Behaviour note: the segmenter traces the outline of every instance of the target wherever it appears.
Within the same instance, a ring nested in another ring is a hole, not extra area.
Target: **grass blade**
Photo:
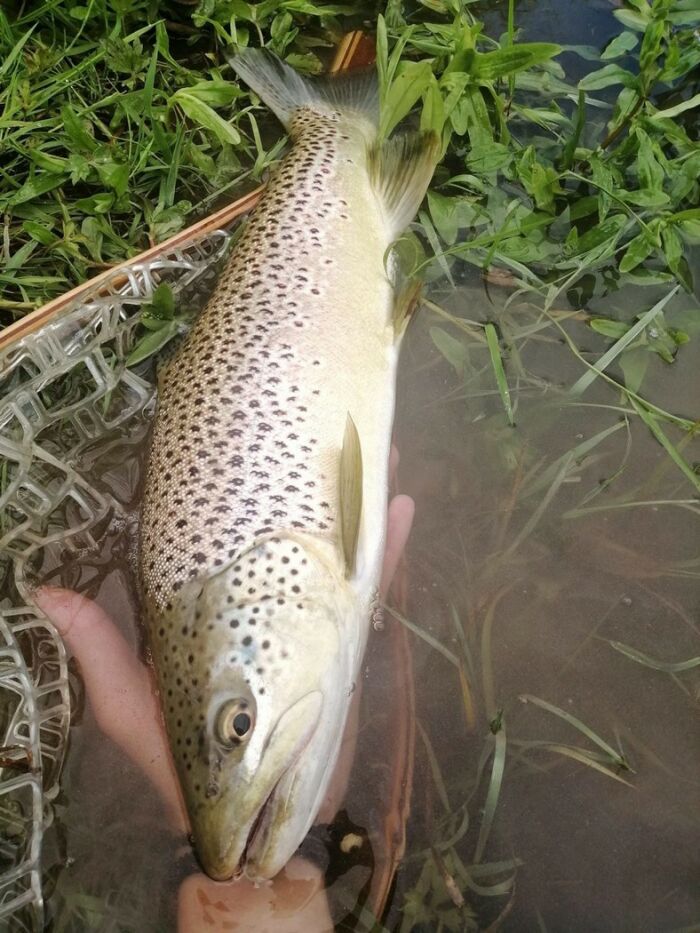
[[[674,288],[648,311],[640,317],[634,325],[600,357],[596,364],[592,365],[590,369],[580,377],[570,390],[572,395],[580,395],[595,381],[622,352],[632,342],[641,334],[646,327],[663,309],[666,305],[679,291],[680,284]]]
[[[491,831],[500,794],[504,774],[506,753],[506,733],[505,722],[501,718],[499,731],[494,736],[495,744],[491,774],[485,805],[473,862],[477,863],[481,861]]]
[[[630,402],[656,439],[666,451],[671,459],[696,490],[700,491],[700,478],[683,457],[677,448],[666,435],[659,424],[657,418],[644,406],[639,404],[634,398],[630,398]]]
[[[700,657],[696,657],[680,662],[663,662],[655,659],[625,644],[615,641],[609,641],[610,646],[615,650],[632,660],[644,666],[661,672],[675,674],[684,672],[700,666]]]
[[[612,779],[629,787],[633,788],[633,785],[592,756],[585,749],[556,743],[542,743],[539,747],[574,760]]]
[[[389,612],[403,625],[441,654],[456,667],[460,668],[460,662],[457,656],[443,645],[440,641],[420,627],[403,616],[395,608],[386,607]]]
[[[602,750],[612,759],[616,766],[630,771],[629,766],[624,757],[576,717],[558,707],[530,694],[523,694],[518,698],[525,703],[531,703],[559,717],[579,731]]]
[[[491,322],[485,325],[485,331],[491,362],[499,392],[508,421],[511,426],[515,424],[510,392],[502,360],[497,332],[495,327]]]

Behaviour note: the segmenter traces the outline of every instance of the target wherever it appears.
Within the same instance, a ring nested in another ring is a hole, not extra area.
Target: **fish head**
[[[351,635],[361,629],[351,623],[354,611],[344,579],[317,549],[305,547],[298,539],[274,538],[255,547],[217,574],[183,593],[171,630],[179,634],[174,652],[166,640],[154,655],[165,700],[166,724],[192,827],[197,854],[206,873],[216,881],[244,875],[255,882],[273,877],[284,867],[306,835],[322,803],[340,747],[360,647]]]

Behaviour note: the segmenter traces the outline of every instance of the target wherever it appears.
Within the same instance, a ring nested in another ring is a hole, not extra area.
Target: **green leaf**
[[[109,159],[105,161],[96,161],[95,167],[100,179],[105,186],[113,189],[118,197],[125,193],[128,187],[129,167],[126,163],[119,163]]]
[[[613,10],[613,15],[625,26],[639,32],[645,32],[649,21],[649,16],[643,16],[638,13],[625,9]]]
[[[465,87],[461,97],[452,110],[450,117],[456,133],[461,136],[468,132],[472,148],[477,147],[481,148],[490,146],[493,141],[493,133],[490,116],[480,87],[471,85]]]
[[[613,338],[617,340],[626,334],[629,329],[630,325],[624,322],[603,318],[592,318],[588,323],[592,330],[604,336]]]
[[[664,191],[656,189],[645,188],[632,191],[617,190],[618,198],[625,203],[649,209],[656,209],[665,207],[669,205],[671,200],[669,196]]]
[[[594,226],[579,237],[578,244],[577,255],[585,253],[603,244],[608,243],[614,244],[619,234],[626,224],[627,220],[626,216],[621,214],[613,214],[603,222]]]
[[[38,245],[37,241],[33,239],[27,242],[16,250],[10,257],[5,260],[4,265],[4,271],[7,272],[15,269],[19,269],[23,268],[25,264]]]
[[[69,105],[64,105],[61,109],[61,120],[65,133],[78,149],[90,152],[94,151],[96,144],[95,140],[91,134],[85,129],[85,123]]]
[[[441,239],[448,245],[453,245],[456,241],[459,230],[470,225],[475,215],[474,207],[470,199],[455,197],[448,197],[430,189],[428,195],[428,202],[431,219]]]
[[[143,314],[147,313],[153,317],[161,321],[167,321],[173,319],[175,311],[175,301],[172,289],[170,285],[166,283],[161,283],[156,288],[149,303],[144,306]]]
[[[623,31],[608,44],[599,57],[603,60],[611,60],[622,56],[634,49],[638,43],[639,37],[630,32]]]
[[[700,492],[700,477],[687,462],[678,449],[672,442],[661,427],[658,416],[656,415],[643,404],[630,397],[630,402],[649,429],[652,434],[696,491]]]
[[[688,110],[700,107],[700,93],[674,106],[662,110],[658,110],[650,116],[650,120],[659,120],[669,118],[674,118],[680,114]]]
[[[45,173],[29,179],[7,199],[6,206],[16,206],[34,200],[47,193],[63,185],[67,180],[68,176],[49,173]]]
[[[73,203],[81,212],[89,214],[104,214],[110,211],[114,204],[115,198],[113,193],[102,192],[85,198],[79,199]]]
[[[40,243],[45,246],[50,246],[58,240],[58,237],[50,230],[42,224],[29,220],[23,222],[22,228],[27,234]]]
[[[380,95],[380,99],[383,100],[386,93],[388,81],[388,38],[386,22],[383,16],[380,14],[377,19],[376,34],[376,51],[375,55]]]
[[[664,18],[659,18],[649,24],[645,31],[642,41],[639,60],[640,75],[643,87],[647,89],[652,85],[660,69],[657,59],[662,55],[664,42],[668,29],[668,25]]]
[[[421,131],[433,131],[439,136],[441,136],[445,122],[445,114],[442,94],[435,76],[431,72],[429,84],[424,94],[423,108],[421,114],[420,127]]]
[[[577,381],[570,389],[572,395],[578,395],[585,391],[613,362],[645,329],[663,310],[668,302],[678,293],[680,286],[675,286],[650,309],[640,316],[634,325],[630,326],[626,333],[609,348]]]
[[[700,220],[694,220],[690,219],[686,220],[677,221],[678,228],[683,236],[691,243],[695,244],[700,242]]]
[[[634,268],[645,260],[653,251],[655,247],[654,243],[645,231],[644,231],[630,241],[627,247],[625,254],[621,260],[619,266],[620,272],[624,273]]]
[[[169,106],[177,104],[191,120],[203,128],[210,131],[222,143],[227,143],[235,146],[241,142],[240,134],[235,128],[212,109],[209,105],[187,90],[181,89],[170,98]]]
[[[655,670],[667,673],[674,674],[682,673],[700,666],[700,657],[696,657],[680,662],[665,662],[657,660],[625,644],[615,641],[608,642],[612,648],[638,663]]]
[[[66,158],[58,157],[39,149],[33,149],[29,151],[29,156],[34,163],[40,168],[48,172],[58,173],[67,171],[68,161]]]
[[[453,337],[446,331],[439,327],[431,327],[429,333],[434,344],[439,351],[447,361],[455,370],[458,375],[462,375],[467,358],[467,353],[466,348],[462,342]]]
[[[126,359],[126,366],[132,366],[142,361],[156,353],[166,345],[177,333],[180,327],[179,322],[173,320],[167,322],[156,330],[149,332],[137,342],[133,349]]]
[[[679,270],[681,260],[683,256],[683,244],[680,236],[676,229],[672,226],[666,224],[661,231],[662,247],[669,269],[675,273]]]
[[[243,92],[237,85],[222,80],[215,79],[198,82],[183,89],[187,95],[194,97],[212,107],[226,106],[241,96]]]
[[[628,350],[621,354],[619,360],[619,364],[623,374],[625,388],[629,391],[635,393],[639,392],[648,368],[651,357],[646,347],[638,347]]]
[[[484,53],[475,53],[469,71],[476,79],[487,81],[492,81],[530,68],[534,65],[549,60],[561,52],[560,46],[549,43],[523,43],[514,46],[510,46],[496,51]]]
[[[639,142],[639,146],[637,154],[636,165],[640,181],[641,187],[653,191],[662,189],[667,174],[657,159],[656,154],[658,147],[642,129],[637,128],[636,135]]]
[[[497,332],[495,326],[491,323],[485,324],[485,334],[489,351],[491,362],[500,396],[508,421],[512,427],[515,423],[513,410],[510,393],[500,351],[500,346]]]
[[[484,146],[472,147],[467,156],[466,164],[469,169],[478,174],[490,174],[509,165],[514,157],[510,147],[501,143],[493,142]]]
[[[91,167],[90,163],[84,156],[74,151],[68,158],[67,163],[69,169],[71,173],[70,179],[72,184],[76,184],[81,181],[87,180],[91,171]]]
[[[419,99],[427,92],[433,77],[429,61],[420,62],[405,62],[392,81],[382,102],[379,134],[381,138],[386,138],[400,121],[408,114]]]
[[[579,89],[586,91],[590,91],[602,89],[617,84],[621,84],[627,87],[633,87],[636,83],[636,78],[632,73],[615,64],[609,64],[600,69],[585,76],[578,84]]]

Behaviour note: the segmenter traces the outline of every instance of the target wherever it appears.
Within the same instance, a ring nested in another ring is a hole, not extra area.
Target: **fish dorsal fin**
[[[294,112],[303,106],[321,112],[329,109],[359,115],[376,127],[378,123],[379,111],[378,81],[374,69],[360,71],[353,73],[309,78],[300,74],[268,49],[246,49],[229,56],[229,62],[239,76],[277,116],[285,127],[289,128]]]
[[[361,445],[357,428],[350,414],[348,412],[340,460],[339,477],[339,503],[340,537],[347,577],[354,573],[362,507],[363,485],[363,471]]]
[[[383,142],[372,145],[369,152],[369,170],[372,183],[381,203],[390,231],[391,240],[397,238],[413,219],[427,190],[437,162],[440,144],[436,132],[428,131],[401,134]]]

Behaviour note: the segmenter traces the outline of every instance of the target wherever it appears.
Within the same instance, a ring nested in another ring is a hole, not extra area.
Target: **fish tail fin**
[[[369,170],[372,183],[383,208],[392,239],[398,237],[413,219],[427,190],[439,157],[440,149],[440,139],[434,131],[403,133],[382,142],[377,142],[369,148]]]
[[[348,113],[355,113],[377,128],[379,115],[379,98],[377,77],[374,69],[330,76],[308,78],[300,74],[269,50],[249,48],[229,56],[229,62],[238,75],[276,115],[288,130],[294,113],[300,107],[324,109],[328,107]]]

